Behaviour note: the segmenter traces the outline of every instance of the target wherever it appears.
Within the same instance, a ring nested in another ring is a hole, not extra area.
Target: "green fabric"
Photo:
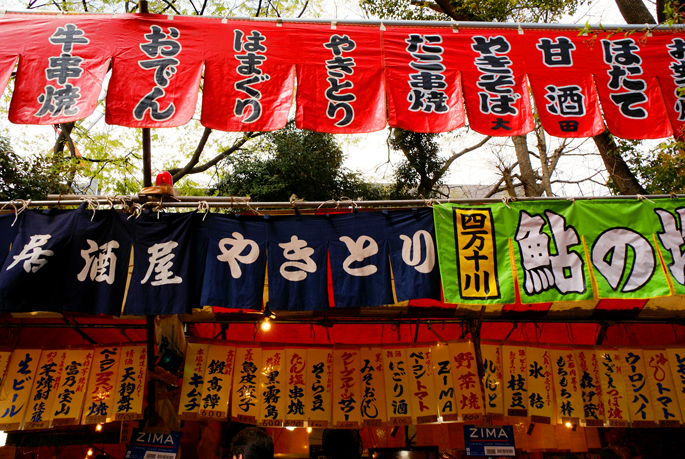
[[[548,200],[501,203],[482,205],[444,204],[433,206],[439,259],[445,302],[475,304],[514,303],[518,295],[522,304],[585,300],[594,298],[588,257],[593,260],[592,267],[597,287],[596,295],[600,298],[625,298],[644,299],[670,295],[670,289],[659,254],[663,256],[664,264],[676,272],[683,270],[684,262],[675,263],[671,254],[685,245],[680,217],[676,210],[680,209],[685,219],[685,199],[638,200],[635,199]],[[455,209],[478,209],[491,211],[495,238],[498,284],[500,293],[498,298],[474,299],[464,297],[461,287],[455,231]],[[677,294],[685,294],[685,273],[681,273],[679,281],[666,269]],[[516,292],[510,259],[509,244],[511,240],[518,287]],[[658,210],[669,225],[665,231]],[[664,238],[670,250],[665,246],[660,236]]]

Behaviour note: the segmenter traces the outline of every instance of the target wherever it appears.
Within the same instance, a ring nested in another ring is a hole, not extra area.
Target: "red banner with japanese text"
[[[4,43],[0,47],[0,87],[4,88],[18,61],[9,119],[14,123],[51,125],[83,119],[95,111],[111,66],[105,109],[107,123],[132,127],[168,127],[184,125],[195,113],[202,80],[201,123],[208,128],[233,131],[269,131],[285,126],[297,83],[297,127],[332,133],[372,132],[390,126],[421,132],[447,132],[465,124],[464,106],[469,114],[468,125],[481,134],[504,136],[525,134],[533,129],[532,100],[545,130],[560,137],[586,137],[603,131],[605,121],[610,131],[620,137],[637,139],[681,136],[685,122],[685,97],[679,89],[685,86],[685,40],[680,27],[627,33],[598,29],[579,35],[575,26],[551,29],[514,28],[507,24],[480,25],[475,28],[436,23],[434,27],[410,24],[386,26],[296,21],[251,21],[166,15],[66,15],[5,13],[0,20]]]

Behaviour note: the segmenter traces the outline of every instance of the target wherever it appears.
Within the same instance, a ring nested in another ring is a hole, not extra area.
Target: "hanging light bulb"
[[[3,431],[0,431],[0,447],[2,447],[6,445],[7,437],[7,433]]]
[[[98,423],[96,426],[95,430],[99,432],[102,431],[103,425],[102,427],[102,423]]]
[[[87,452],[88,457],[89,456],[92,456],[93,455],[93,451],[92,448],[89,448]]]
[[[312,433],[312,429],[313,431],[312,427],[307,427],[307,433]]]
[[[287,430],[291,431],[291,432],[295,430],[295,426],[288,426],[284,428],[288,429]]]
[[[566,422],[565,425],[567,428],[571,428],[572,427],[572,423],[570,422]]]
[[[271,328],[271,323],[268,317],[265,317],[260,326],[261,330],[265,332],[268,332]]]

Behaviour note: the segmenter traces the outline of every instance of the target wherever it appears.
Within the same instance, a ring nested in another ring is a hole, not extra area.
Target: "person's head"
[[[233,459],[273,459],[274,453],[274,447],[272,438],[259,428],[253,427],[249,427],[240,431],[231,441],[231,450],[233,455]]]

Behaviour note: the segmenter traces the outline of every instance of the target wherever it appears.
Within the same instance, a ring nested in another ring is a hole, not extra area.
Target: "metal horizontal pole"
[[[319,24],[328,24],[372,26],[398,26],[444,28],[449,29],[508,29],[553,30],[574,30],[585,29],[585,25],[573,24],[527,23],[499,22],[486,22],[470,21],[466,22],[446,21],[420,21],[398,20],[347,19],[291,18],[238,17],[218,16],[206,15],[201,17],[206,18],[234,21],[243,21],[272,23]],[[665,31],[683,29],[685,25],[678,24],[670,25],[660,25],[604,24],[589,24],[589,29],[596,31],[616,32],[621,31],[638,30]],[[118,15],[116,14],[47,11],[43,10],[0,10],[8,13],[23,14],[77,16],[106,16],[111,18]],[[185,17],[195,19],[199,16],[171,15],[163,16],[174,17]]]

